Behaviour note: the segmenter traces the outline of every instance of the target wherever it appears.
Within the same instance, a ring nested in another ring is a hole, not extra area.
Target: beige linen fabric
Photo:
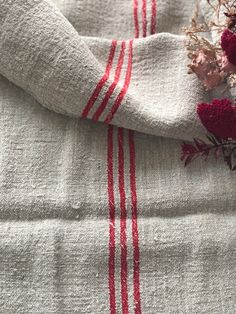
[[[79,13],[76,22],[78,33],[67,20],[50,1],[29,1],[20,1],[4,1],[2,5],[1,20],[1,34],[0,65],[2,74],[34,96],[43,105],[58,112],[77,117],[81,116],[92,93],[103,74],[110,48],[111,40],[100,38],[83,38],[78,34],[87,34],[83,29],[88,30],[89,25],[83,25],[83,18],[80,25],[80,13],[96,21],[89,23],[99,30],[98,36],[101,30],[99,22],[104,24],[108,31],[113,24],[121,32],[119,21],[123,26],[123,19],[119,15],[115,16],[110,13],[101,17],[102,9],[95,9],[90,1],[85,1],[68,4],[68,9],[75,13],[77,8]],[[132,77],[126,94],[111,122],[117,125],[152,134],[173,137],[191,139],[193,135],[202,134],[203,130],[200,125],[195,114],[195,104],[204,100],[204,93],[200,84],[194,76],[188,75],[186,70],[187,60],[184,44],[184,37],[179,35],[167,33],[162,33],[133,41]],[[166,21],[160,29],[165,32],[170,29],[164,25],[174,25],[178,33],[181,21],[181,13],[183,8],[191,15],[194,4],[187,5],[182,2],[165,6],[161,3],[157,4],[161,14],[161,6],[168,10],[160,20]],[[97,120],[104,121],[111,110],[116,99],[122,90],[128,69],[129,51],[127,42],[122,70],[120,79],[105,108]],[[111,73],[92,108],[87,114],[87,118],[92,118],[113,80],[114,73]],[[134,36],[135,30],[132,18],[127,14],[126,18],[130,24],[130,28],[133,33],[129,34],[129,38]],[[122,42],[118,41],[113,68],[115,70],[117,60]],[[121,7],[121,15],[128,5],[123,1],[117,1],[117,7]],[[110,6],[109,2],[99,2],[100,7],[107,10]],[[180,19],[176,25],[172,23],[178,18],[172,18],[173,11]],[[133,2],[129,1],[129,12],[133,13]],[[123,34],[112,33],[113,38],[119,38]],[[96,35],[91,29],[91,36]],[[169,11],[170,17],[165,16]],[[147,8],[151,7],[151,0]],[[186,16],[182,18],[186,22]]]
[[[220,160],[197,161],[188,168],[184,168],[180,160],[180,140],[205,134],[194,111],[197,102],[209,98],[195,77],[186,74],[186,58],[180,28],[188,22],[196,1],[124,1],[58,0],[53,2],[38,0],[0,0],[0,10],[0,149],[0,313],[102,313],[193,314],[197,313],[232,314],[236,313],[236,201],[235,190],[236,178]],[[122,100],[111,122],[114,127],[91,120],[105,97],[109,98],[98,120],[102,123],[118,98]],[[86,119],[81,119],[83,111],[97,87],[101,88]],[[114,44],[114,58],[109,77],[104,75],[109,55]],[[125,85],[130,60],[132,65],[129,85]],[[119,80],[116,68],[117,64],[121,64]],[[138,25],[134,14],[137,3]]]

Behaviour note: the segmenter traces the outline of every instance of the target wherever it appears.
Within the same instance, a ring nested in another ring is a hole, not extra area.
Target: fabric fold
[[[235,173],[228,170],[223,160],[197,158],[189,167],[185,167],[180,157],[180,141],[133,131],[106,124],[110,123],[165,137],[187,138],[202,132],[195,111],[196,103],[207,98],[194,75],[189,76],[186,69],[187,61],[183,37],[179,36],[181,27],[187,24],[188,17],[192,15],[196,0],[52,0],[0,0],[0,224],[0,314],[24,313],[109,314],[172,314],[192,313],[235,314],[236,250],[236,214]]]
[[[64,15],[57,8],[52,2],[44,0],[17,0],[1,2],[0,25],[0,73],[33,96],[42,105],[59,113],[78,118],[88,118],[98,122],[108,123],[146,133],[160,136],[184,139],[189,139],[204,132],[195,112],[196,104],[207,98],[196,78],[187,74],[187,59],[184,44],[184,37],[167,33],[162,33],[140,39],[126,40],[106,39],[80,36]]]

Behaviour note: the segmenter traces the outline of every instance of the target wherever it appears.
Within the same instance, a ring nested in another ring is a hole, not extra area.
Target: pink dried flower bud
[[[208,64],[212,61],[211,59],[203,50],[199,50],[193,54],[193,57],[192,62],[190,66],[191,70],[201,79],[205,77],[210,70],[210,65]]]
[[[236,73],[236,66],[230,63],[227,56],[225,52],[223,52],[220,56],[219,54],[218,60],[219,66],[221,71],[222,71],[226,73]]]
[[[219,70],[215,70],[210,72],[206,75],[206,77],[202,80],[204,87],[208,90],[210,90],[220,85],[222,82],[224,78],[224,74],[218,71]]]
[[[219,65],[216,58],[212,53],[205,50],[200,50],[196,52],[195,52],[192,57],[192,62],[189,67],[198,77],[203,83],[204,87],[207,89],[211,89],[217,86],[221,83],[224,78],[224,74],[222,73],[221,73]]]

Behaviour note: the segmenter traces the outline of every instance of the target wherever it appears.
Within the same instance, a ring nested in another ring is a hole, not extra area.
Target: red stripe
[[[152,11],[151,26],[151,35],[155,34],[156,32],[156,22],[157,6],[157,0],[152,0]]]
[[[132,211],[132,227],[133,249],[133,275],[134,297],[134,314],[141,314],[141,310],[140,287],[140,277],[139,273],[140,271],[139,267],[140,263],[139,240],[138,226],[137,219],[138,214],[137,211],[137,200],[136,187],[135,158],[135,154],[134,133],[130,129],[129,134],[129,138],[130,160],[130,187],[131,191]]]
[[[119,147],[118,156],[118,165],[119,183],[120,205],[120,235],[121,257],[121,288],[122,310],[122,314],[129,314],[128,297],[128,291],[127,278],[128,274],[127,253],[127,238],[126,221],[127,217],[126,206],[126,198],[124,182],[124,139],[123,128],[118,128],[118,149]]]
[[[143,24],[142,22],[143,26],[143,37],[146,37],[147,35],[147,11],[146,13],[147,4],[146,0],[142,0],[142,16],[143,22],[142,20]]]
[[[124,59],[125,51],[126,47],[126,43],[123,41],[121,47],[120,53],[116,69],[114,80],[110,87],[109,88],[102,102],[94,114],[92,119],[95,121],[97,121],[102,113],[106,107],[109,100],[111,96],[119,81],[123,63]]]
[[[87,117],[89,112],[93,106],[103,87],[109,78],[112,65],[115,54],[116,47],[117,45],[117,41],[115,40],[113,40],[111,46],[109,55],[108,59],[107,64],[104,75],[98,83],[95,89],[88,102],[83,111],[81,116],[82,118],[86,118]]]
[[[108,125],[108,151],[107,155],[108,175],[108,189],[109,211],[109,263],[108,261],[109,267],[109,284],[110,304],[110,314],[116,314],[116,306],[115,283],[115,208],[114,191],[113,168],[113,127]]]
[[[124,84],[112,107],[110,112],[107,116],[105,120],[105,123],[110,123],[119,107],[121,105],[122,101],[126,94],[130,83],[132,70],[133,49],[133,41],[132,39],[129,43],[129,54],[128,63],[125,80]]]
[[[133,0],[133,10],[134,18],[135,34],[135,38],[138,38],[139,36],[139,28],[138,13],[138,0]]]

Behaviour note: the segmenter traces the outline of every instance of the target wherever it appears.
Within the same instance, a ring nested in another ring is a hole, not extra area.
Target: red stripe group
[[[114,175],[114,126],[108,125],[107,152],[107,167],[109,218],[109,258],[108,262],[109,268],[109,278],[108,283],[109,287],[110,307],[110,314],[117,314],[116,283],[116,275],[115,271],[116,267],[116,210],[119,209],[120,213],[120,276],[121,298],[122,314],[129,314],[128,281],[128,259],[127,240],[127,207],[125,177],[125,154],[124,150],[125,136],[128,133],[129,158],[129,186],[131,197],[131,212],[132,236],[133,258],[133,290],[134,314],[141,314],[140,277],[140,256],[139,243],[138,220],[136,181],[135,148],[134,135],[134,131],[126,131],[122,128],[118,128],[117,144],[118,148],[118,179],[119,205],[117,209],[114,191],[115,186]],[[82,118],[87,118],[91,111],[94,107],[102,90],[107,88],[103,98],[91,117],[94,121],[98,121],[109,105],[109,102],[119,83],[124,64],[127,47],[127,42],[123,40],[119,44],[117,40],[112,40],[105,71],[102,77],[95,88],[82,113]],[[145,37],[156,33],[157,0],[133,0],[133,13],[135,38],[139,38],[140,34]],[[121,105],[123,100],[127,93],[131,81],[133,57],[133,40],[129,40],[128,49],[128,59],[125,72],[126,71],[123,85],[105,117],[104,122],[110,124],[114,116]],[[118,45],[120,49],[113,81],[109,83],[116,52]],[[147,8],[150,4],[151,11],[150,22],[148,22],[147,13]],[[139,13],[142,20],[139,24]],[[142,28],[140,31],[140,23]],[[150,24],[150,29],[147,28]]]
[[[82,112],[81,117],[83,118],[87,118],[91,110],[94,106],[102,90],[110,78],[110,74],[113,64],[116,50],[118,44],[117,40],[113,40],[111,44],[110,50],[104,75],[102,77],[95,88],[85,107]],[[118,84],[119,84],[122,68],[124,62],[126,47],[126,42],[122,41],[118,60],[115,72],[114,80],[110,85],[103,99],[93,115],[92,116],[93,121],[98,121],[106,108],[107,108],[109,101]],[[127,65],[126,74],[123,87],[115,100],[109,112],[106,116],[104,122],[110,124],[116,112],[119,108],[127,92],[130,83],[132,70],[133,48],[133,40],[129,40],[129,45],[128,60]],[[134,18],[135,38],[139,38],[140,34],[139,25],[139,0],[133,0],[133,12]],[[150,34],[155,34],[156,30],[156,21],[157,7],[156,0],[151,0],[151,13],[150,30]],[[142,37],[147,37],[147,0],[142,0]]]
[[[127,214],[125,174],[125,155],[124,151],[125,139],[127,137],[129,148],[129,175],[131,199],[131,211],[133,258],[133,289],[134,311],[135,314],[141,314],[140,282],[139,273],[139,254],[139,239],[137,218],[138,218],[136,186],[135,161],[135,155],[134,132],[118,128],[117,132],[118,160],[116,161],[118,165],[118,180],[119,200],[120,220],[120,249],[121,253],[120,258],[120,276],[121,298],[122,314],[129,314],[128,283],[128,264],[127,257],[128,253],[127,248]],[[109,267],[109,283],[110,305],[110,314],[116,314],[117,310],[116,303],[115,254],[115,248],[116,244],[115,235],[115,212],[116,210],[114,192],[114,185],[115,185],[113,168],[114,166],[114,134],[115,134],[113,126],[109,125],[108,128],[108,143],[107,162],[108,184],[109,219],[109,259],[108,263]]]
[[[142,17],[142,37],[146,37],[148,34],[148,27],[147,10],[147,6],[149,3],[151,1],[151,13],[150,30],[149,32],[151,36],[152,35],[156,33],[156,25],[157,5],[157,0],[151,0],[150,1],[144,0],[133,0],[133,10],[134,22],[135,34],[135,38],[139,38],[140,36],[140,31],[139,26],[140,28],[138,15],[139,10],[139,1],[143,1],[140,4],[141,5]]]
[[[126,42],[122,40],[121,44],[120,51],[117,64],[116,66],[114,79],[109,86],[106,92],[104,97],[92,117],[93,121],[98,121],[101,116],[107,107],[110,99],[120,81],[121,73],[124,62],[125,55],[126,51]],[[83,111],[81,116],[84,118],[87,118],[91,110],[94,106],[103,88],[105,88],[105,84],[110,80],[110,74],[114,60],[116,50],[118,43],[116,40],[113,40],[110,48],[110,52],[108,57],[107,64],[104,75],[98,83],[95,89]],[[129,45],[128,58],[125,78],[123,86],[106,116],[104,120],[105,123],[109,124],[112,120],[116,112],[120,106],[127,92],[130,83],[132,70],[133,46],[133,40],[129,40]]]
[[[113,40],[111,44],[110,50],[104,75],[102,77],[95,88],[85,107],[82,112],[81,117],[83,118],[87,118],[91,110],[94,106],[102,90],[110,78],[110,74],[113,64],[116,50],[118,44],[117,40]],[[107,106],[109,101],[119,82],[124,61],[126,48],[126,42],[122,41],[118,60],[115,72],[115,76],[113,81],[110,85],[103,99],[93,115],[92,116],[93,121],[98,121]],[[109,124],[112,120],[116,112],[120,106],[127,92],[130,83],[131,77],[132,68],[133,50],[133,40],[129,40],[129,46],[128,59],[125,79],[124,84],[120,92],[105,119],[104,122]],[[139,1],[142,1],[142,37],[147,37],[147,0],[133,0],[133,14],[134,18],[135,38],[139,38],[140,34],[139,26]],[[156,30],[157,0],[151,0],[151,10],[150,35],[155,34]]]
[[[129,45],[129,53],[127,70],[125,79],[124,84],[112,107],[111,110],[105,119],[105,123],[107,123],[109,124],[112,120],[116,112],[120,106],[127,92],[131,79],[132,68],[133,50],[133,40],[130,40]]]
[[[122,66],[123,64],[125,53],[126,45],[125,41],[123,41],[121,47],[120,53],[116,69],[115,74],[114,80],[110,86],[103,100],[97,110],[93,116],[93,120],[96,121],[97,121],[102,113],[106,107],[108,102],[118,83],[120,78]]]
[[[115,40],[113,40],[111,46],[109,55],[108,59],[107,64],[104,75],[98,83],[94,91],[89,100],[82,113],[81,117],[86,119],[89,113],[89,112],[93,106],[97,99],[103,87],[109,78],[111,69],[112,67],[113,60],[115,55],[115,51],[117,46],[117,41]]]

